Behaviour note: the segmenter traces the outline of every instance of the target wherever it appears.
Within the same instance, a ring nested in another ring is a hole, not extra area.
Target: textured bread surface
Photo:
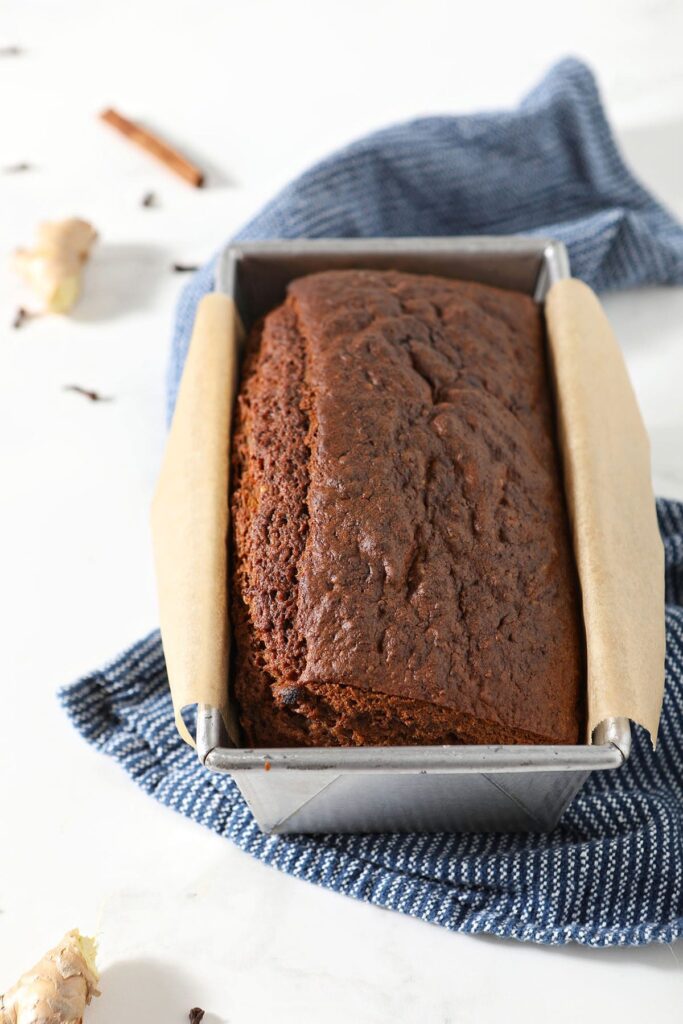
[[[231,613],[235,639],[234,685],[246,741],[251,746],[578,742],[583,718],[583,630],[556,444],[541,310],[528,296],[483,285],[394,272],[330,271],[298,279],[289,286],[287,299],[251,332],[235,414],[232,447]]]

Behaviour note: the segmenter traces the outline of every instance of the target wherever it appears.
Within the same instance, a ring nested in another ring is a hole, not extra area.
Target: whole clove
[[[12,174],[25,172],[32,169],[32,165],[27,162],[18,162],[18,163],[7,165],[2,168],[2,172],[5,174]]]
[[[78,385],[66,385],[62,390],[73,392],[83,396],[94,402],[101,401],[112,401],[111,397],[102,395],[97,391],[84,388]]]
[[[145,193],[141,201],[141,206],[147,208],[153,207],[157,205],[157,199],[156,194],[152,191]]]
[[[198,265],[193,264],[173,263],[172,268],[173,272],[178,273],[191,273],[195,272],[200,269]]]
[[[198,1007],[195,1007],[189,1010],[189,1018],[190,1024],[200,1024],[205,1014],[204,1010]]]
[[[23,325],[26,320],[30,318],[31,314],[23,307],[19,307],[12,322],[12,329],[19,329]]]

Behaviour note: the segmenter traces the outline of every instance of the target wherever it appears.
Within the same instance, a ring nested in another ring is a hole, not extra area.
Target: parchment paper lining
[[[232,742],[239,743],[239,729],[228,695],[230,640],[227,600],[227,558],[230,431],[242,330],[233,300],[216,292],[203,298],[199,305],[153,505],[152,526],[162,639],[178,730],[185,741],[194,744],[181,714],[185,708],[200,702],[219,708]]]
[[[551,366],[554,380],[566,492],[581,588],[587,647],[588,743],[595,727],[610,716],[625,716],[647,728],[655,744],[663,697],[665,644],[663,548],[657,525],[651,475],[649,442],[621,352],[598,298],[581,281],[568,279],[553,284],[545,303]]]

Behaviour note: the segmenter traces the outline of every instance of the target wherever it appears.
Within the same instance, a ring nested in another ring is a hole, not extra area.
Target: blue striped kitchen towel
[[[486,933],[545,943],[579,942],[599,946],[671,941],[683,931],[683,505],[661,501],[657,509],[667,555],[667,638],[666,691],[657,753],[637,727],[630,761],[616,773],[594,773],[550,835],[262,836],[231,778],[208,773],[176,733],[158,631],[136,644],[113,662],[60,692],[61,700],[77,729],[96,747],[117,759],[133,778],[156,799],[225,836],[263,862],[336,891],[460,931]],[[568,244],[574,274],[599,290],[651,283],[683,283],[683,229],[632,177],[615,147],[591,72],[576,60],[564,60],[514,111],[475,116],[426,118],[387,129],[355,143],[316,166],[286,188],[237,237],[242,238],[543,233]],[[199,297],[213,288],[213,260],[190,282],[179,305],[170,363],[169,405],[171,411]]]

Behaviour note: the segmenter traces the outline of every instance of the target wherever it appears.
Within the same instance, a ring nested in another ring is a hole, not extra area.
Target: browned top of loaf
[[[577,741],[582,684],[582,645],[575,574],[558,465],[540,308],[527,296],[482,285],[394,272],[336,271],[308,276],[291,283],[285,304],[268,316],[252,342],[238,414],[236,443],[249,446],[235,488],[235,584],[259,665],[275,683],[336,684],[422,701],[560,743]]]

